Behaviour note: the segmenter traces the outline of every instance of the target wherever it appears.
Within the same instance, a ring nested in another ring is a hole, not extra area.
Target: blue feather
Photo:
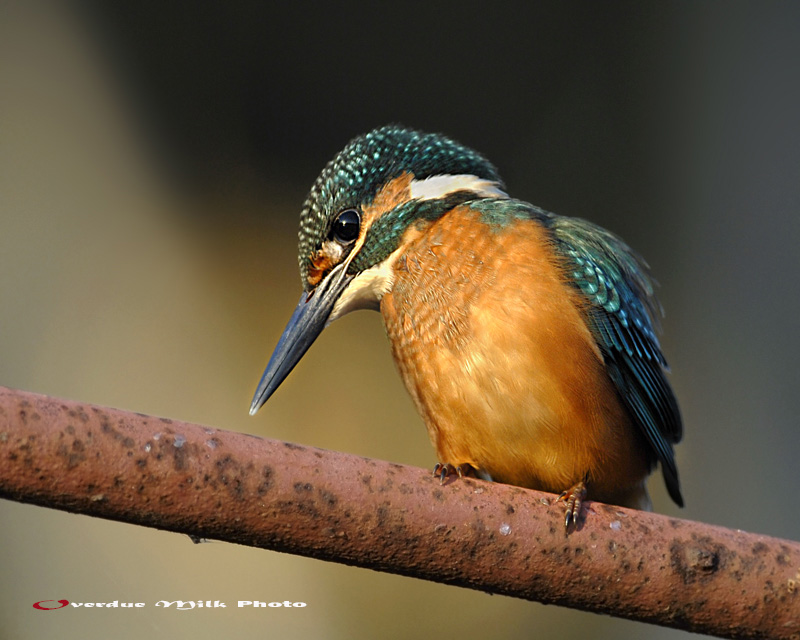
[[[682,438],[682,421],[675,397],[665,376],[667,367],[654,330],[658,328],[658,314],[661,310],[655,297],[653,283],[648,275],[646,263],[619,238],[588,221],[549,214],[541,220],[551,231],[557,252],[565,261],[566,271],[572,283],[590,302],[589,324],[604,357],[608,372],[623,402],[640,428],[656,460],[660,462],[669,494],[678,505],[683,505],[673,447]]]

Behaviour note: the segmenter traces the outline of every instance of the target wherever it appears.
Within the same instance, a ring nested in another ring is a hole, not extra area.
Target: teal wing
[[[656,459],[660,462],[669,494],[678,505],[683,506],[673,448],[682,436],[682,421],[675,397],[665,375],[667,366],[654,331],[660,311],[645,264],[618,236],[582,219],[560,217],[542,212],[542,222],[551,229],[557,250],[564,259],[566,268],[574,284],[590,302],[590,327],[604,356],[608,372],[627,408],[641,429]]]

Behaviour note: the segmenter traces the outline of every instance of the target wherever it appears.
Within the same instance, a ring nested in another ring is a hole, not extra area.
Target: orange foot
[[[462,465],[455,465],[448,463],[437,463],[433,470],[433,476],[438,476],[440,479],[440,484],[444,484],[447,478],[452,475],[457,475],[459,478],[470,475],[474,475],[474,469],[470,464],[466,463]]]
[[[569,489],[561,493],[557,501],[566,501],[565,528],[569,532],[571,525],[577,527],[579,517],[581,513],[582,505],[587,495],[587,477],[582,480]]]

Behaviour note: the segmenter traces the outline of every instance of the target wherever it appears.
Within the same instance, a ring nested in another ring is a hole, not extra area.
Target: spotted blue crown
[[[444,136],[420,132],[397,125],[387,125],[353,139],[327,165],[312,186],[302,209],[299,233],[298,257],[302,282],[306,289],[311,256],[327,235],[333,218],[338,212],[350,208],[358,208],[370,204],[382,185],[404,173],[411,172],[418,181],[434,175],[449,174],[454,175],[467,174],[502,184],[496,168],[482,155]]]

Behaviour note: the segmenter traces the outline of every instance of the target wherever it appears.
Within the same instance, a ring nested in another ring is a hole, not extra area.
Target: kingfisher
[[[665,374],[668,368],[656,335],[661,311],[647,264],[618,236],[584,219],[557,215],[509,196],[495,166],[479,153],[444,136],[389,124],[353,139],[326,166],[311,188],[300,215],[298,258],[303,292],[257,387],[249,413],[254,414],[276,390],[326,326],[355,309],[375,309],[381,313],[397,369],[424,422],[439,461],[433,471],[441,482],[464,475],[555,493],[566,504],[565,527],[576,526],[586,498],[639,509],[652,509],[645,480],[659,463],[670,498],[683,507],[673,446],[682,438],[682,422],[676,399]]]

